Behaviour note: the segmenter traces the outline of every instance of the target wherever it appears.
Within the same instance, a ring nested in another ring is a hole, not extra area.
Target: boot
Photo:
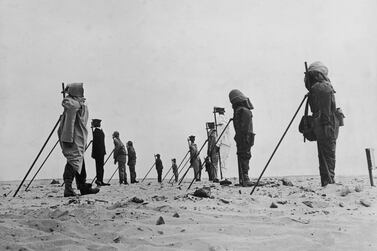
[[[74,191],[72,187],[72,180],[64,180],[65,186],[64,193],[64,197],[73,197],[78,195],[74,192]]]
[[[242,186],[245,187],[249,187],[253,186],[253,184],[250,180],[249,176],[248,175],[248,169],[244,168],[242,171]]]
[[[99,192],[99,188],[92,188],[92,185],[88,183],[86,183],[80,186],[80,191],[81,195],[91,194],[95,194]]]

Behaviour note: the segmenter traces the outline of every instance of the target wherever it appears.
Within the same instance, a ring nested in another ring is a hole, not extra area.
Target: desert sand
[[[262,184],[252,196],[248,195],[252,189],[234,186],[236,179],[231,179],[233,185],[225,186],[207,181],[197,182],[187,191],[189,179],[180,186],[171,185],[166,182],[161,185],[154,179],[147,179],[143,183],[121,186],[113,179],[110,186],[102,187],[98,194],[66,198],[63,197],[63,187],[51,184],[51,180],[35,180],[27,193],[24,186],[15,198],[12,197],[20,181],[0,182],[1,199],[0,204],[0,250],[377,250],[377,188],[369,186],[368,177],[337,177],[337,184],[320,187],[319,177],[299,177],[283,177],[288,183],[283,183],[281,177],[267,178],[262,179]],[[204,186],[211,188],[211,198],[196,197],[192,195],[195,190]],[[161,216],[165,224],[155,224]],[[144,202],[132,200],[135,196]]]

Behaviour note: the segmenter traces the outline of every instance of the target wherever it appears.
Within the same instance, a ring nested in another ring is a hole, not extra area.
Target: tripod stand
[[[19,185],[16,191],[13,196],[14,197],[16,196],[27,177],[33,168],[36,162],[40,156],[44,149],[51,137],[58,125],[62,117],[62,115],[60,115],[57,121],[49,135],[46,140],[36,157],[33,162],[23,179]],[[62,83],[62,90],[63,98],[65,98],[65,90],[64,83]]]

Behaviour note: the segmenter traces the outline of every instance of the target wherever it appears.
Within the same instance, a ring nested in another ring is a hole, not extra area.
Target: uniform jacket
[[[127,153],[124,145],[120,139],[115,137],[113,138],[114,144],[114,159],[117,163],[119,161],[126,162],[126,159]]]
[[[98,128],[95,128],[93,132],[92,154],[92,158],[101,158],[106,154],[105,145],[105,136],[103,130]]]
[[[158,171],[162,171],[163,169],[163,165],[161,159],[156,159],[155,162],[156,168]]]
[[[238,106],[234,111],[233,123],[235,131],[235,136],[234,138],[237,143],[238,144],[245,143],[249,145],[253,146],[254,142],[253,124],[252,119],[253,116],[251,110],[245,107],[241,106]]]
[[[217,154],[219,147],[215,145],[216,141],[216,135],[215,131],[212,131],[208,137],[208,147],[207,154],[208,156],[212,156],[216,154]]]
[[[86,100],[83,98],[78,98],[69,96],[63,99],[62,104],[64,111],[61,118],[59,127],[58,131],[58,135],[63,154],[67,159],[68,163],[78,172],[81,173],[82,166],[84,158],[85,147],[86,147],[88,131],[87,131],[86,127],[88,120],[88,109],[84,102]]]
[[[191,164],[197,161],[198,157],[198,152],[197,145],[194,143],[190,143],[189,147],[190,155],[190,162]]]
[[[172,164],[172,169],[175,174],[178,170],[177,165],[178,164],[173,163],[175,164]]]
[[[135,150],[133,146],[127,146],[128,154],[128,160],[127,164],[130,165],[136,165],[136,154]]]
[[[311,110],[313,114],[314,122],[314,127],[317,129],[322,128],[327,137],[337,137],[338,132],[339,122],[337,117],[336,112],[335,92],[330,82],[326,81],[314,83],[309,92],[309,102]]]

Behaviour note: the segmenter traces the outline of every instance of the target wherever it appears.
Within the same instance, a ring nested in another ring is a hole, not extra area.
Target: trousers
[[[96,177],[98,181],[103,182],[104,170],[104,156],[100,157],[95,159],[96,165]]]

